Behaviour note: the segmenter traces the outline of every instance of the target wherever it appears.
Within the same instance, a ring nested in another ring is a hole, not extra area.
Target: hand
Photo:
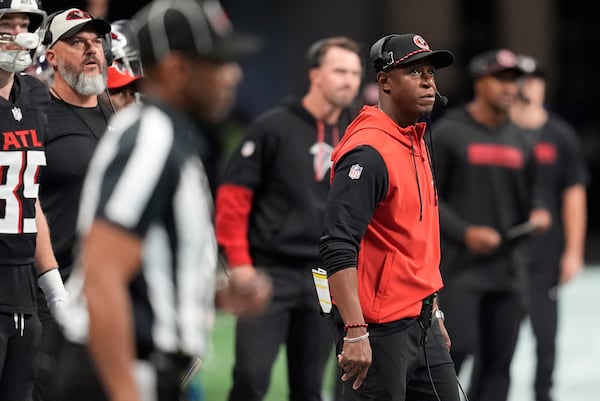
[[[448,351],[450,351],[451,347],[451,340],[449,336],[449,334],[442,319],[437,319],[438,324],[445,343],[447,347]]]
[[[218,306],[238,316],[249,315],[258,313],[264,309],[268,303],[272,290],[271,280],[269,276],[262,271],[256,269],[251,265],[234,267],[230,269],[230,276],[228,286],[218,291],[216,297]]]
[[[464,239],[465,244],[468,249],[475,254],[488,255],[493,253],[500,246],[502,239],[501,235],[494,229],[490,227],[473,225],[467,228],[465,232]]]
[[[355,391],[361,386],[367,374],[369,368],[372,362],[372,352],[368,338],[365,338],[364,340],[356,342],[344,342],[342,353],[337,356],[338,364],[344,372],[341,378],[343,382],[349,380],[354,377],[355,377],[352,387]],[[359,337],[362,334],[350,334],[351,338]]]
[[[560,283],[563,284],[568,282],[583,270],[584,264],[583,259],[581,256],[574,253],[569,253],[565,252],[561,257],[560,266],[561,269],[560,274]]]
[[[551,227],[552,223],[552,218],[550,213],[547,209],[543,208],[536,208],[530,212],[529,218],[529,222],[530,222],[536,227],[535,232],[538,233],[542,233],[546,231]]]

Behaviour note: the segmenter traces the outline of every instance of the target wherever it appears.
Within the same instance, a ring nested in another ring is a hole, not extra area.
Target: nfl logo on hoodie
[[[355,164],[351,166],[351,167],[348,174],[349,178],[355,180],[359,179],[362,173],[363,169],[363,167],[358,164]]]

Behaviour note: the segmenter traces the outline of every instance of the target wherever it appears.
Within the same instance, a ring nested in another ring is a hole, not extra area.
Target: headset
[[[112,32],[108,32],[107,34],[102,35],[102,45],[103,49],[104,57],[108,66],[112,65],[114,58],[112,51]],[[51,44],[53,40],[53,36],[50,27],[54,18],[65,11],[63,10],[52,13],[48,16],[46,22],[45,26],[45,30],[42,41],[42,45],[47,46]],[[90,15],[93,20],[98,18]]]
[[[372,45],[370,55],[374,68],[378,71],[386,71],[392,67],[395,63],[393,52],[384,52],[384,47],[387,42],[391,39],[400,35],[396,34],[392,34],[384,37],[380,39]],[[436,90],[435,93],[436,98],[439,99],[441,106],[444,107],[448,104],[448,98]]]
[[[310,46],[307,52],[306,57],[308,61],[310,69],[311,68],[319,67],[320,63],[320,59],[322,55],[323,50],[325,46],[328,42],[330,38],[326,38],[317,41]]]
[[[396,34],[392,34],[384,37],[380,39],[372,45],[370,52],[370,57],[372,61],[374,68],[378,71],[385,71],[394,65],[395,61],[394,59],[393,52],[384,52],[384,47],[387,42],[391,39],[400,35]]]
[[[345,36],[331,36],[316,41],[309,47],[306,53],[306,57],[310,68],[316,68],[320,67],[324,54],[330,47],[339,47],[355,53],[359,56],[362,68],[363,59],[361,56],[361,49],[359,44],[352,39]]]

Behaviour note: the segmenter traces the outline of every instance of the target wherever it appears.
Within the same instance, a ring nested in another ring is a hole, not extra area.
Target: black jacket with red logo
[[[539,182],[542,189],[541,195],[552,216],[552,225],[548,231],[534,237],[530,240],[532,260],[532,269],[539,271],[545,270],[549,275],[556,274],[557,269],[550,269],[549,266],[558,267],[558,262],[564,250],[564,236],[562,220],[562,199],[564,191],[575,185],[587,185],[589,181],[589,173],[577,134],[570,124],[558,116],[550,114],[547,122],[539,130],[529,130],[525,133],[534,143],[535,157],[537,162]]]
[[[496,253],[488,256],[476,255],[467,250],[463,241],[466,228],[471,225],[490,226],[503,235],[510,228],[528,220],[531,209],[543,205],[538,199],[535,178],[535,165],[531,145],[522,131],[508,120],[493,129],[480,124],[474,120],[465,108],[461,107],[449,111],[433,125],[432,137],[434,161],[440,201],[440,227],[442,235],[442,260],[441,264],[444,280],[459,279],[481,288],[496,289],[517,288],[522,282],[522,275],[527,261],[523,242],[505,240]]]
[[[216,225],[218,242],[231,266],[250,264],[261,266],[283,265],[300,267],[319,264],[320,260],[318,244],[322,228],[326,198],[329,188],[329,173],[331,165],[331,152],[351,120],[351,112],[343,113],[336,126],[330,126],[318,121],[296,100],[288,100],[259,117],[249,128],[239,146],[233,153],[217,192],[216,203]]]

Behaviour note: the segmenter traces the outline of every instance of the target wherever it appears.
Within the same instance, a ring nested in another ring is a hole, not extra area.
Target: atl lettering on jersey
[[[37,133],[35,129],[30,129],[26,130],[21,130],[2,132],[2,150],[5,151],[18,150],[35,149],[39,149],[43,148],[43,145],[38,138]]]

